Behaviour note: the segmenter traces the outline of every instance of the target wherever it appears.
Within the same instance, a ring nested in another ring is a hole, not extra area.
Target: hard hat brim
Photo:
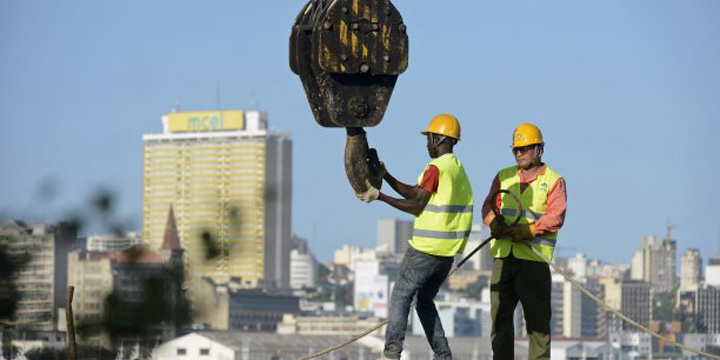
[[[538,141],[540,142],[535,142],[527,144],[521,144],[515,145],[517,144],[512,144],[510,147],[514,149],[514,148],[518,148],[527,146],[538,145],[543,145],[546,143],[543,141]]]
[[[449,135],[441,134],[433,132],[428,131],[424,131],[419,133],[424,136],[425,136],[430,133],[439,135],[446,136],[450,138],[454,139],[458,141],[460,141],[460,139]]]

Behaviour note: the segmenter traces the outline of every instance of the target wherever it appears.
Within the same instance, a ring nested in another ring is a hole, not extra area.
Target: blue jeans
[[[416,311],[436,360],[451,360],[452,356],[435,304],[434,299],[452,266],[454,258],[431,255],[416,250],[409,245],[401,264],[398,279],[394,287],[391,297],[384,353],[385,357],[391,359],[399,359],[402,351],[407,327],[409,311],[413,297],[417,296]]]

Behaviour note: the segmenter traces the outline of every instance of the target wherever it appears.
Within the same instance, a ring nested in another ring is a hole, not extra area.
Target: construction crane
[[[376,151],[369,148],[364,127],[374,127],[382,121],[398,77],[408,67],[408,42],[407,29],[399,12],[389,0],[310,0],[299,13],[292,28],[290,39],[290,67],[300,78],[314,117],[318,124],[324,127],[346,127],[345,169],[348,179],[355,192],[360,193],[367,190],[368,183],[379,189],[382,185],[379,162]]]

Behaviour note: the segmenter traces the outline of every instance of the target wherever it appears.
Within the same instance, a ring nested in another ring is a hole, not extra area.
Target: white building
[[[350,270],[355,271],[355,264],[358,262],[377,261],[378,258],[376,249],[365,249],[356,247],[349,245],[343,245],[342,248],[334,251],[334,264],[347,266]]]
[[[638,332],[618,332],[616,333],[610,333],[608,337],[609,341],[614,347],[618,348],[625,353],[632,353],[646,355],[652,350],[652,337],[650,334]]]
[[[313,255],[309,252],[303,253],[298,249],[293,249],[290,254],[290,287],[293,289],[301,289],[305,287],[314,287],[318,264]]]
[[[560,360],[591,359],[602,359],[625,360],[630,359],[628,354],[619,349],[614,347],[606,341],[592,341],[584,340],[580,341],[572,340],[556,340],[552,342],[551,359]]]
[[[567,260],[567,267],[572,273],[574,278],[578,279],[581,278],[585,278],[588,274],[588,260],[583,253],[577,253],[572,257]]]
[[[354,285],[354,310],[361,313],[373,313],[374,316],[380,318],[388,318],[389,300],[391,285],[388,275],[381,274],[380,269],[380,260],[372,261],[359,261],[355,262]]]
[[[300,358],[312,353],[347,340],[347,336],[321,335],[300,335],[296,334],[286,335],[263,333],[224,332],[201,332],[191,333],[164,343],[154,350],[152,355],[154,360],[244,360],[261,359],[274,360]],[[358,341],[332,354],[337,359],[344,358],[349,360],[370,359],[375,357],[371,349]]]
[[[711,334],[693,333],[687,333],[681,335],[681,343],[689,347],[705,351],[710,347],[720,347],[720,333]],[[699,358],[697,354],[690,352],[686,350],[682,350],[683,357],[689,359],[694,359]]]
[[[93,252],[120,252],[134,245],[140,244],[142,241],[141,234],[134,232],[129,232],[123,235],[115,234],[105,234],[88,236],[86,246],[87,250]]]
[[[705,281],[708,286],[720,287],[720,254],[710,258],[706,267],[705,275],[706,277]]]
[[[631,265],[627,264],[609,264],[603,263],[597,259],[593,259],[588,262],[586,273],[587,278],[613,278],[619,280],[624,279],[627,272],[631,270]]]
[[[702,259],[698,249],[690,248],[683,254],[681,262],[680,290],[692,290],[696,289],[700,286],[701,280]]]
[[[640,281],[644,280],[644,269],[643,250],[636,250],[633,254],[631,262],[631,279],[634,280],[640,280]]]

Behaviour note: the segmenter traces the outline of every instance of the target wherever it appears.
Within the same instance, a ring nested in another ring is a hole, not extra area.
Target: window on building
[[[185,355],[187,354],[187,350],[184,348],[177,348],[177,355]]]
[[[209,355],[210,353],[210,349],[208,348],[201,348],[199,352],[201,356],[202,355]]]

